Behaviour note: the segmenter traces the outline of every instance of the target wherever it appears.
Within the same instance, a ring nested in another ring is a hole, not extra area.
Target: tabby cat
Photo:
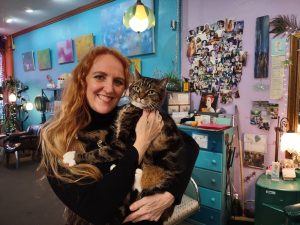
[[[126,146],[133,145],[136,137],[135,133],[135,129],[137,122],[141,116],[144,109],[149,110],[158,110],[162,104],[166,93],[166,89],[167,79],[158,79],[143,77],[136,71],[134,81],[129,88],[129,96],[130,102],[120,110],[114,126],[114,137],[112,141],[109,145],[103,141],[98,142],[99,149],[84,153],[75,153],[75,160],[76,164],[81,163],[88,163],[93,164],[98,162],[115,161],[123,156],[126,150]],[[185,160],[184,145],[183,139],[173,119],[166,114],[160,112],[164,125],[161,132],[158,136],[151,144],[147,150],[140,166],[142,170],[142,174],[140,182],[140,189],[130,194],[123,207],[119,221],[121,223],[129,212],[128,206],[134,201],[145,196],[166,191],[176,177],[186,166]],[[165,220],[173,213],[174,206],[165,211],[160,219]]]

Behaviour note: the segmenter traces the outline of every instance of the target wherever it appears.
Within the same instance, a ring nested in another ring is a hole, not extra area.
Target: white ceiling
[[[0,35],[10,35],[30,27],[58,16],[82,6],[86,5],[90,3],[95,2],[95,0],[0,0]],[[29,14],[24,11],[28,8],[35,10],[33,13]],[[4,21],[9,17],[15,20],[9,24]]]

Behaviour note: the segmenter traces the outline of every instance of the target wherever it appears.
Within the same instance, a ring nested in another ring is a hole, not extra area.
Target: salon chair
[[[284,211],[286,218],[286,225],[300,225],[300,203],[292,205],[289,205],[284,207]]]
[[[198,187],[196,183],[192,177],[191,177],[182,199],[181,203],[178,205],[176,205],[174,211],[172,215],[168,220],[164,222],[164,225],[173,225],[178,224],[182,222],[189,217],[198,211],[199,211],[200,207],[200,203]]]
[[[38,154],[39,134],[41,127],[41,125],[30,125],[25,132],[17,132],[7,135],[7,136],[3,142],[4,153],[5,155],[6,161],[6,165],[9,166],[10,156],[12,154],[14,154],[16,163],[15,167],[18,168],[19,166],[19,152],[31,151],[32,153],[32,160],[36,161]]]

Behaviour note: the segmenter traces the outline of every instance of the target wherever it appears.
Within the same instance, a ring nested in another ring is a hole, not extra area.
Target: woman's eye
[[[120,86],[124,85],[125,81],[124,83],[124,80],[120,80],[118,79],[113,82],[118,86]]]
[[[98,80],[105,80],[105,77],[106,76],[102,75],[98,74],[100,75],[95,75],[94,78]]]

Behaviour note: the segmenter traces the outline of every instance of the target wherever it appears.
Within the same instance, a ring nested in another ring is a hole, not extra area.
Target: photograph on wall
[[[22,55],[23,67],[25,72],[29,71],[33,71],[35,70],[35,66],[34,61],[33,51],[29,51],[29,52],[22,53]]]
[[[77,61],[79,62],[89,51],[89,50],[93,48],[94,46],[93,34],[89,34],[78,37],[75,37],[75,45]]]
[[[39,50],[37,52],[37,58],[39,70],[47,70],[52,68],[51,64],[50,49],[48,48],[49,49]]]
[[[211,94],[207,93],[209,94],[202,94],[200,103],[199,110],[200,112],[204,112],[215,113],[217,109],[218,95],[210,93]]]
[[[101,29],[104,32],[101,32],[103,43],[104,45],[118,49],[121,53],[127,56],[131,56],[147,54],[154,53],[155,51],[154,32],[154,28],[152,28],[140,33],[135,32],[129,28],[127,29],[123,24],[123,16],[127,9],[135,4],[137,0],[128,0],[121,3],[117,5],[116,4],[108,6],[101,10],[100,21],[106,21],[105,23],[101,23]],[[153,0],[143,0],[143,4],[153,10],[154,6]]]
[[[286,54],[286,38],[273,38],[271,41],[271,55],[274,56],[285,56]]]
[[[265,168],[264,161],[264,157],[265,151],[267,148],[267,137],[266,135],[258,134],[251,134],[245,133],[244,136],[244,166],[248,167],[252,167],[256,168],[263,169]]]
[[[72,39],[68,39],[63,41],[57,42],[57,47],[58,59],[58,63],[61,64],[74,62],[73,52]]]
[[[271,118],[270,111],[269,102],[267,101],[253,101],[252,103],[252,107],[250,117],[250,123],[251,125],[255,125],[260,129],[269,130],[270,128],[270,122]]]
[[[187,44],[187,50],[186,55],[190,64],[189,73],[189,81],[191,89],[199,95],[210,93],[219,95],[219,101],[223,104],[229,104],[236,98],[240,98],[240,94],[238,89],[238,85],[242,78],[242,72],[243,66],[246,66],[247,58],[247,52],[243,50],[242,45],[244,26],[244,21],[235,21],[232,19],[225,19],[223,20],[219,20],[211,24],[206,24],[200,25],[189,31],[186,38]]]
[[[261,16],[263,17],[258,17],[256,20],[256,34],[255,55],[255,60],[254,77],[257,78],[267,78],[268,76],[268,72],[269,52],[269,16]]]
[[[272,119],[277,119],[278,117],[279,104],[275,103],[269,103],[269,110],[271,118]]]

